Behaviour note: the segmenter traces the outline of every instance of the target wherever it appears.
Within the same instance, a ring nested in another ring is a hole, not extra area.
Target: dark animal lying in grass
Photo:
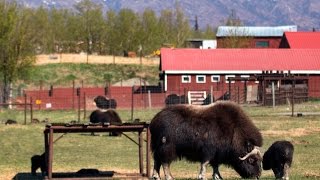
[[[8,119],[5,123],[5,125],[17,124],[17,121],[10,119]]]
[[[107,99],[106,97],[102,96],[97,96],[94,100],[94,101],[96,105],[96,107],[100,108],[101,109],[108,109],[113,108],[111,109],[116,109],[117,105],[117,103],[115,99]]]
[[[168,107],[168,105],[183,104],[187,104],[188,102],[188,101],[185,95],[183,95],[179,96],[175,94],[171,94],[167,96],[165,100],[165,103]]]
[[[44,176],[48,173],[46,172],[47,170],[47,166],[45,162],[45,153],[41,154],[43,155],[35,155],[31,157],[31,171],[32,175],[34,175],[35,177],[37,169],[40,168],[42,175],[43,176]]]
[[[263,156],[263,168],[264,170],[268,170],[272,169],[277,180],[278,179],[289,179],[289,169],[291,166],[293,158],[294,148],[293,144],[291,142],[287,141],[275,141],[269,148],[265,153]]]
[[[261,164],[262,158],[257,146],[261,147],[263,139],[261,134],[258,129],[244,112],[237,104],[230,102],[218,102],[207,106],[178,105],[165,108],[155,115],[150,124],[151,140],[151,148],[153,153],[154,163],[154,168],[152,177],[155,179],[160,179],[159,169],[162,165],[166,179],[173,179],[170,170],[170,164],[177,159],[185,158],[190,161],[202,163],[198,179],[205,179],[206,166],[209,164],[213,167],[213,179],[222,179],[218,169],[221,164],[228,165],[234,169],[244,178],[258,178],[261,174]]]
[[[110,109],[106,111],[98,110],[93,111],[90,115],[90,122],[93,123],[100,123],[104,124],[105,123],[109,123],[111,125],[120,125],[122,124],[122,120],[120,118],[118,114],[115,110]],[[111,136],[120,136],[121,134],[121,132],[112,132],[108,134]]]

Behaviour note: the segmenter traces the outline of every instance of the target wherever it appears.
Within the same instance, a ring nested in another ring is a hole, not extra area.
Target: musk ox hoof
[[[161,179],[159,175],[160,174],[153,174],[151,178],[151,180],[160,180]]]
[[[223,178],[216,174],[213,176],[213,180],[223,180]]]
[[[199,180],[206,180],[208,179],[204,176],[200,174],[198,177]]]

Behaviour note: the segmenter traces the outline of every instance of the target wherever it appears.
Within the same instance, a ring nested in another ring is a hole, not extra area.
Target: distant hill
[[[198,21],[200,28],[210,25],[212,27],[217,27],[220,25],[224,25],[227,18],[233,13],[234,17],[238,17],[245,25],[260,26],[294,25],[298,25],[298,30],[303,31],[309,31],[313,29],[320,30],[319,18],[320,18],[320,0],[174,0],[96,0],[91,0],[102,5],[104,10],[112,9],[117,11],[123,8],[130,8],[137,12],[142,12],[145,8],[150,8],[158,13],[165,9],[173,8],[176,1],[184,11],[186,16],[189,17],[191,26],[196,16],[198,17]],[[37,7],[42,6],[46,7],[67,8],[73,8],[74,4],[81,0],[18,0],[18,2],[29,7]]]

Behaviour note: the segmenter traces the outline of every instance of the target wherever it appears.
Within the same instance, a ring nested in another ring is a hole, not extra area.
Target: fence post
[[[24,94],[24,106],[25,104],[24,109],[24,125],[26,125],[26,120],[27,116],[26,118],[27,114],[27,96],[28,95]]]
[[[80,102],[80,89],[78,86],[77,90],[78,104],[78,122],[80,122],[80,105],[81,107]]]
[[[292,89],[292,118],[294,115],[294,105],[295,101],[294,103],[295,88],[295,79],[293,75]]]
[[[75,82],[73,79],[72,84],[72,107],[73,111],[75,108],[74,104],[75,106],[75,98],[74,100],[75,92]]]
[[[133,121],[133,116],[134,102],[134,86],[132,86],[132,91],[131,96],[132,94],[131,105],[131,121]]]
[[[210,93],[211,95],[210,100],[210,104],[213,103],[213,86],[210,86]]]
[[[31,120],[30,118],[31,122],[33,118],[33,108],[32,97],[30,97],[30,113],[31,111],[30,116]]]
[[[273,104],[273,108],[275,108],[275,90],[274,81],[272,81],[272,96]]]
[[[87,119],[86,118],[86,92],[84,92],[84,97],[83,95],[84,99],[83,97],[84,103],[84,113],[83,120]]]
[[[152,107],[151,100],[151,93],[149,89],[148,91],[148,97],[149,109],[153,108]]]

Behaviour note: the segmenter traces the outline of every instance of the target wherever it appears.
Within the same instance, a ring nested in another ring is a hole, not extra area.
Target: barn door
[[[206,95],[206,91],[188,91],[188,102],[189,104],[202,105],[207,96]]]

